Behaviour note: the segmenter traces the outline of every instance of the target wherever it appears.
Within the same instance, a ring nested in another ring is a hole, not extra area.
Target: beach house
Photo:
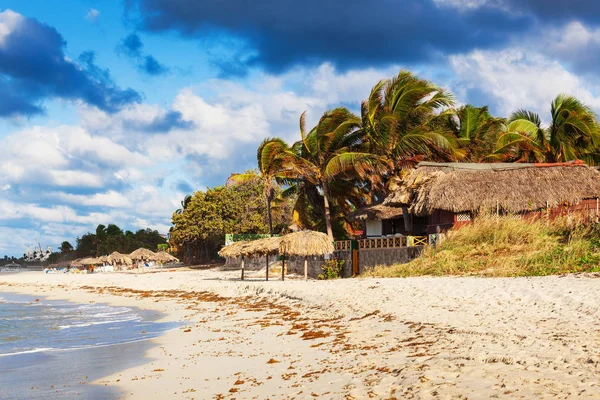
[[[384,236],[395,233],[395,227],[401,226],[400,232],[407,235],[432,235],[467,224],[478,214],[485,213],[510,216],[514,218],[532,218],[547,217],[552,220],[559,216],[565,216],[582,219],[597,219],[599,214],[600,182],[600,171],[579,161],[566,163],[548,164],[504,163],[444,163],[422,162],[403,179],[402,183],[386,197],[382,203],[355,211],[353,218],[365,220],[366,237]]]

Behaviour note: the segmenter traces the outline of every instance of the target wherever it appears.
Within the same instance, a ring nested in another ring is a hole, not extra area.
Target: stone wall
[[[339,250],[334,252],[334,258],[344,261],[341,277],[352,277],[352,261],[351,250]],[[311,257],[307,257],[308,265],[308,278],[318,278],[318,275],[323,273],[322,266],[326,261],[323,256],[315,256]],[[293,273],[302,276],[304,275],[304,257],[286,257],[285,261],[286,265],[287,273]]]
[[[389,265],[406,263],[418,257],[423,249],[423,246],[412,246],[408,247],[389,248],[367,249],[361,249],[359,252],[359,272],[362,273],[367,269],[379,265]]]
[[[262,257],[250,258],[245,258],[244,266],[245,270],[252,271],[258,271],[266,267],[266,256],[260,256]],[[225,263],[224,268],[230,270],[241,269],[241,257],[235,258],[227,258]],[[271,264],[279,258],[278,254],[269,255],[269,264]]]

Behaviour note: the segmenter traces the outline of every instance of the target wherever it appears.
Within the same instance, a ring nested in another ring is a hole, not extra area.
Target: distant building
[[[24,256],[25,262],[43,262],[47,260],[53,252],[51,246],[48,246],[45,251],[40,248],[42,247],[38,245],[38,246],[33,248],[33,250],[27,246]]]

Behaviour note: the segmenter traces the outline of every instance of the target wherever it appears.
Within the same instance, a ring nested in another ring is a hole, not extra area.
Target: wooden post
[[[309,279],[308,278],[308,261],[306,257],[304,259],[304,270],[305,280]]]
[[[270,280],[269,279],[269,258],[267,253],[266,258],[266,281]]]
[[[285,275],[285,253],[283,253],[282,258],[282,265],[281,280],[284,281]]]
[[[245,262],[244,258],[242,255],[241,270],[241,278],[242,282],[244,280],[244,276]]]

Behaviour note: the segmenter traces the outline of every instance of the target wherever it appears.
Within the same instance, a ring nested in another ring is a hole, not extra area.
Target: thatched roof
[[[234,258],[239,257],[243,254],[242,251],[250,242],[246,241],[238,241],[240,242],[235,242],[231,244],[224,247],[218,252],[219,256],[226,258]]]
[[[134,262],[131,259],[131,258],[116,251],[115,251],[108,256],[110,264],[130,265]]]
[[[130,254],[129,257],[132,261],[157,261],[156,254],[150,250],[149,250],[145,248],[139,248]]]
[[[495,210],[497,206],[503,211],[515,213],[557,206],[566,203],[574,203],[583,199],[600,197],[600,172],[579,162],[555,164],[485,164],[463,163],[420,163],[404,180],[397,190],[391,193],[383,203],[389,206],[409,205],[410,212],[416,215],[427,215],[437,209],[455,212],[478,211],[486,209]]]
[[[285,235],[281,240],[279,248],[279,253],[294,256],[312,256],[317,255],[332,254],[334,250],[334,246],[333,243],[326,234],[320,232],[310,231],[301,231]]]
[[[398,207],[381,204],[374,204],[362,208],[357,210],[349,215],[349,219],[360,220],[381,220],[392,219],[397,218],[402,216],[402,208]]]
[[[73,267],[79,267],[83,266],[82,261],[84,259],[78,259],[71,261],[70,266]]]
[[[268,238],[260,239],[249,242],[241,250],[242,255],[245,257],[264,256],[269,254],[273,254],[278,252],[282,237],[270,237]]]
[[[111,258],[108,256],[102,256],[98,258],[99,262],[105,264],[111,263]]]
[[[157,253],[156,254],[157,261],[164,263],[177,262],[180,260],[175,257],[164,251],[161,251]]]
[[[89,258],[85,258],[81,260],[80,261],[81,265],[84,266],[101,264],[101,261],[97,258],[91,257]]]

